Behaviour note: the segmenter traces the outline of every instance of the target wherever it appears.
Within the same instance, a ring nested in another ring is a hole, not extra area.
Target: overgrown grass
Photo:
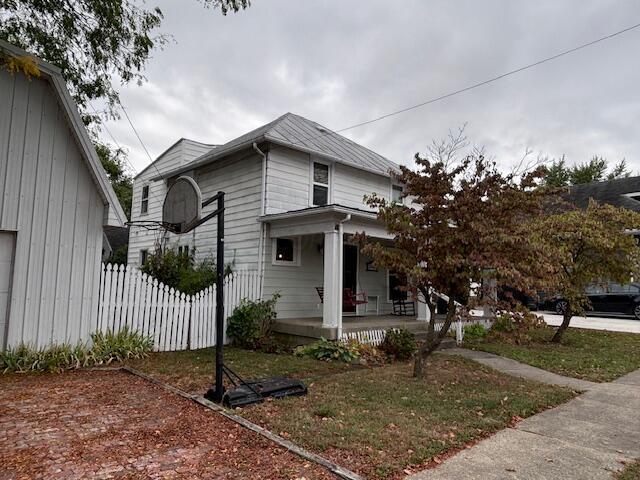
[[[640,460],[635,462],[627,465],[623,471],[616,476],[616,480],[640,480]]]
[[[563,375],[598,382],[611,381],[640,367],[640,334],[623,333],[578,329],[570,329],[565,332],[562,344],[554,344],[549,342],[555,330],[550,327],[536,331],[532,343],[527,345],[516,345],[479,339],[464,343],[467,347],[485,351],[507,357],[550,371]]]
[[[153,345],[151,340],[125,328],[116,334],[98,332],[91,335],[92,341],[88,344],[81,344],[74,346],[66,344],[56,345],[44,348],[33,348],[27,345],[23,345],[0,352],[0,372],[5,373],[14,372],[18,373],[31,372],[60,372],[68,370],[108,364],[114,361],[120,361],[131,358],[141,358],[147,355],[151,350]]]
[[[287,375],[304,379],[309,387],[308,396],[266,402],[237,412],[298,444],[329,457],[338,463],[371,478],[399,478],[406,468],[423,466],[436,456],[441,456],[507,426],[510,422],[563,402],[574,396],[572,391],[514,378],[458,357],[435,355],[428,363],[426,380],[417,380],[411,377],[412,366],[408,363],[397,363],[380,367],[351,366],[340,362],[328,362],[282,354],[278,355],[228,348],[224,356],[231,368],[248,377],[276,375]],[[213,349],[199,351],[152,354],[148,358],[127,363],[187,391],[204,392],[213,382]]]

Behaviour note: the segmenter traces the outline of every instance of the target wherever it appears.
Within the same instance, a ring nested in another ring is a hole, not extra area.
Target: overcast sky
[[[640,22],[640,0],[593,1],[579,0],[496,1],[372,0],[348,1],[253,0],[250,9],[226,17],[194,0],[148,0],[147,5],[159,5],[166,16],[161,30],[174,38],[162,51],[156,51],[146,67],[147,84],[122,87],[122,100],[153,158],[182,136],[207,143],[224,143],[289,111],[307,117],[331,129],[339,129],[456,90]],[[625,157],[635,173],[640,172],[640,28],[574,54],[446,100],[345,133],[349,137],[396,162],[411,165],[414,153],[425,150],[427,143],[466,123],[468,136],[473,143],[481,145],[506,168],[519,160],[526,148],[554,157],[565,154],[570,162],[581,162],[596,154],[615,162]],[[128,149],[130,159],[138,172],[150,162],[124,118],[107,124],[120,145]]]

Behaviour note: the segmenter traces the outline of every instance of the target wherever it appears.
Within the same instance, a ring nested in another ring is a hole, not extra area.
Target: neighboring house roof
[[[123,246],[128,245],[129,239],[129,227],[123,227],[105,226],[103,229],[109,243],[113,252],[114,251]]]
[[[358,144],[347,138],[328,129],[317,123],[292,113],[286,113],[273,121],[226,143],[205,154],[184,166],[166,173],[161,178],[169,177],[210,163],[220,158],[251,146],[254,142],[258,143],[266,141],[278,145],[315,154],[349,166],[386,176],[390,176],[390,171],[399,172],[399,166],[395,163],[365,147]]]
[[[59,68],[5,41],[0,40],[0,50],[3,50],[13,56],[22,57],[27,56],[33,59],[39,69],[41,76],[49,81],[58,97],[59,103],[66,115],[72,131],[75,135],[84,160],[103,200],[108,207],[109,213],[107,220],[107,224],[118,226],[124,225],[127,221],[126,217],[97,154],[78,111],[77,107],[68,90]]]
[[[214,149],[220,146],[216,144],[210,144],[189,139],[183,137],[178,140],[166,149],[159,155],[153,161],[137,174],[136,174],[134,178],[138,178],[140,176],[152,167],[158,161],[166,154],[171,151],[179,145],[185,143],[187,143],[207,147]]]
[[[636,211],[640,211],[640,201],[633,199],[631,194],[637,194],[640,198],[640,176],[630,177],[578,185],[569,187],[569,192],[566,196],[566,200],[580,208],[586,208],[591,198],[602,204],[609,204],[618,207],[622,207]]]

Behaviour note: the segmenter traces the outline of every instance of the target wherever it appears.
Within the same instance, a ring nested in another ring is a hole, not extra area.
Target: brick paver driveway
[[[0,480],[17,479],[66,479],[89,478],[236,479],[324,479],[335,478],[325,470],[283,449],[212,411],[130,374],[114,371],[87,371],[56,375],[0,375]]]

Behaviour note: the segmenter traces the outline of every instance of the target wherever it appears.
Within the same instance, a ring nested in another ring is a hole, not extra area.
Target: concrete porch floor
[[[337,329],[322,327],[322,317],[311,317],[307,318],[277,318],[274,327],[274,332],[287,337],[288,341],[295,343],[307,343],[321,337],[332,339],[337,339]],[[367,330],[387,330],[393,328],[403,328],[415,333],[426,331],[427,323],[423,321],[418,321],[415,316],[383,315],[377,316],[343,316],[343,332],[351,332]]]

